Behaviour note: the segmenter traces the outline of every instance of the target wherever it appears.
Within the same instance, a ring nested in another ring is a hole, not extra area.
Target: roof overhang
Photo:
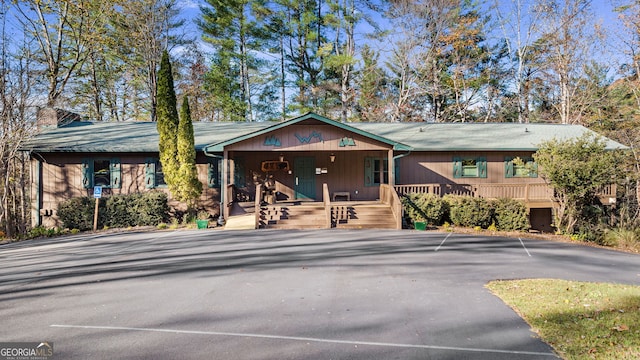
[[[210,154],[223,152],[226,147],[233,144],[263,135],[283,128],[309,120],[314,120],[329,125],[337,127],[343,130],[351,132],[388,145],[395,150],[413,150],[410,146],[398,142],[346,124],[332,120],[314,113],[308,113],[280,123],[230,139],[216,143],[214,143],[204,146],[204,150],[205,154]]]

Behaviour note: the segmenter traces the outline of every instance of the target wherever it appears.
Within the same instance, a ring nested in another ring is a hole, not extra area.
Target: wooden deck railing
[[[503,184],[418,184],[396,185],[394,187],[398,195],[406,195],[412,193],[428,193],[443,196],[447,194],[464,195],[487,198],[491,199],[498,198],[511,198],[525,201],[526,202],[554,201],[554,189],[544,183],[522,184],[513,184],[505,183]],[[597,196],[604,197],[615,197],[616,191],[615,183],[601,188]]]
[[[403,207],[398,195],[397,191],[393,191],[393,189],[390,185],[386,184],[380,184],[380,200],[382,203],[390,205],[394,218],[396,222],[396,229],[402,229],[402,211]]]
[[[256,194],[254,202],[255,214],[255,229],[259,229],[260,225],[261,213],[261,205],[262,197],[258,194],[262,194],[262,189],[263,185],[262,183],[258,183],[257,185],[256,183]]]

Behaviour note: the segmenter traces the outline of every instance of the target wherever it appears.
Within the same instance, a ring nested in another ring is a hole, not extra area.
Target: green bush
[[[140,194],[118,195],[109,196],[99,203],[99,211],[98,228],[111,228],[137,226],[152,226],[167,220],[169,211],[167,194],[157,191],[151,191]],[[85,230],[92,230],[95,205],[95,199],[87,197],[76,197],[61,203],[58,207],[58,217],[66,228]]]
[[[443,222],[448,212],[448,205],[440,196],[433,194],[410,194],[402,198],[402,200],[406,215],[415,223],[417,221],[424,221],[429,224],[434,225],[441,225]]]
[[[167,194],[161,191],[151,191],[141,194],[137,200],[134,208],[137,214],[137,219],[136,224],[139,226],[154,226],[162,222],[167,222],[169,218],[169,210]]]
[[[132,194],[130,195],[113,195],[106,198],[106,221],[105,226],[119,228],[132,226],[136,226],[137,216],[135,206],[137,199],[141,196],[138,194]]]
[[[70,228],[76,228],[82,231],[93,229],[93,225],[95,206],[95,199],[88,197],[76,197],[63,202],[58,205],[57,214],[59,218],[63,223],[63,227]],[[101,201],[99,204],[99,213],[98,226],[103,226],[104,222],[105,206],[105,202]]]
[[[494,216],[496,228],[502,231],[527,231],[530,227],[530,223],[525,204],[521,201],[508,198],[502,198],[491,202],[494,209]]]
[[[491,205],[486,199],[461,196],[448,195],[443,198],[448,204],[450,210],[449,213],[449,217],[453,224],[466,227],[474,227],[478,226],[484,229],[488,228],[492,224],[493,218],[493,209]]]

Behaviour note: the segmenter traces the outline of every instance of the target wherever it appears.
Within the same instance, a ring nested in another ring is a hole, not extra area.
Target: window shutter
[[[208,178],[207,182],[209,188],[217,188],[221,187],[221,165],[222,161],[217,158],[210,158],[208,164]]]
[[[145,188],[150,189],[152,189],[156,187],[156,179],[155,175],[156,171],[156,159],[154,158],[146,158],[145,161]]]
[[[453,160],[453,177],[456,178],[461,178],[462,176],[462,159],[458,157],[454,157]]]
[[[93,163],[92,159],[83,159],[82,162],[82,184],[84,188],[89,189],[93,187]]]
[[[119,189],[121,186],[121,166],[120,159],[118,158],[113,158],[110,162],[110,170],[111,184],[111,188],[115,188]]]
[[[538,176],[538,165],[535,161],[531,161],[532,167],[531,166],[530,177],[533,178],[537,178]]]
[[[364,170],[364,186],[373,186],[374,184],[374,164],[375,158],[367,157],[365,157]]]
[[[481,178],[487,178],[487,162],[486,158],[482,157],[480,157],[475,161],[477,162],[478,172],[478,177]]]
[[[513,157],[505,157],[505,178],[513,178],[514,176],[514,170]]]
[[[394,183],[397,184],[399,183],[400,177],[400,159],[395,159],[394,164],[394,175],[395,175],[394,179]]]

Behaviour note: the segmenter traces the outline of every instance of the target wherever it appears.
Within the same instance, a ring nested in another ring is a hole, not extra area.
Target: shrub
[[[493,210],[490,204],[486,199],[469,197],[448,195],[444,198],[448,202],[450,211],[449,215],[451,220],[455,225],[467,227],[474,227],[478,226],[485,229],[491,225],[493,217]]]
[[[169,208],[168,203],[168,198],[166,193],[159,191],[149,191],[140,195],[135,205],[135,210],[137,214],[137,220],[135,225],[142,226],[153,226],[162,222],[168,221]]]
[[[76,197],[63,202],[58,205],[57,214],[64,227],[69,228],[75,228],[84,231],[93,229],[93,225],[95,206],[95,199],[87,197]],[[105,202],[101,201],[99,204],[99,211],[98,226],[103,226],[104,222],[105,206]]]
[[[627,229],[619,228],[606,230],[604,236],[602,245],[609,246],[619,246],[623,248],[633,248],[637,246],[640,242],[640,234],[635,231]]]
[[[525,231],[530,228],[530,224],[525,204],[521,201],[508,198],[502,198],[491,202],[494,209],[494,214],[495,224],[498,230],[505,231]]]
[[[429,224],[436,225],[442,224],[448,211],[448,205],[440,196],[432,194],[410,194],[402,198],[403,204],[406,213],[413,222],[420,221],[424,221]]]
[[[151,191],[141,194],[119,195],[113,195],[100,202],[98,225],[99,228],[141,226],[147,226],[159,224],[167,219],[169,210],[166,193],[156,191]],[[93,223],[95,199],[87,197],[76,197],[61,203],[58,207],[58,216],[64,225],[64,227],[82,230],[93,230]]]
[[[138,217],[135,204],[140,196],[139,194],[134,194],[130,195],[113,195],[106,198],[106,222],[105,226],[114,227],[126,227],[135,225]]]

